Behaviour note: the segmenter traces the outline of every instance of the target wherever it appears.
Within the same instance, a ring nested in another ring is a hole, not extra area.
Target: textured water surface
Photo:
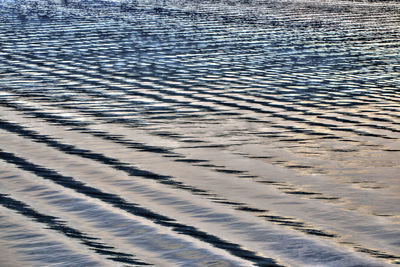
[[[194,0],[96,1],[71,0],[57,1],[18,1],[0,0],[0,248],[1,266],[387,266],[400,264],[400,3],[393,1],[334,1],[318,0],[262,1],[244,0],[198,1]]]

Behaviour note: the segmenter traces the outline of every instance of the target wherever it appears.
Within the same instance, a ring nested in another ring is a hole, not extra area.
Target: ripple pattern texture
[[[0,266],[285,266],[394,266],[400,264],[400,1],[320,0],[106,0],[0,0]]]

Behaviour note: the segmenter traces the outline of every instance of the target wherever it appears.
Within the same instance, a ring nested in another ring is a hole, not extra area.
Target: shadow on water
[[[8,196],[0,194],[0,204],[7,208],[15,211],[40,223],[46,224],[50,229],[57,231],[62,233],[68,237],[73,239],[77,239],[83,244],[89,247],[99,254],[108,256],[113,261],[131,264],[140,265],[150,265],[148,264],[134,259],[134,255],[131,254],[121,253],[117,251],[114,251],[115,248],[108,246],[97,241],[98,239],[87,235],[83,233],[76,229],[67,226],[66,224],[55,217],[42,214],[37,212],[31,208],[27,205]]]
[[[252,262],[260,266],[280,266],[271,259],[265,258],[257,255],[253,252],[240,247],[239,245],[227,242],[217,237],[198,230],[194,227],[180,224],[172,219],[162,215],[156,214],[147,209],[128,202],[118,196],[103,192],[95,188],[87,186],[80,182],[75,180],[71,177],[62,176],[53,171],[37,165],[30,163],[23,159],[6,152],[0,150],[0,156],[3,160],[16,165],[20,168],[33,173],[38,176],[52,181],[67,188],[72,189],[89,197],[99,199],[116,207],[133,214],[151,220],[157,224],[171,228],[176,232],[194,237],[210,244],[216,247],[226,250],[234,255]],[[91,243],[84,239],[82,234],[73,229],[68,228],[59,223],[58,226],[53,225],[55,218],[39,214],[35,212],[24,204],[5,196],[1,196],[2,204],[9,208],[16,210],[25,215],[31,217],[40,222],[44,222],[56,228],[60,228],[56,230],[63,230],[74,237],[82,239],[85,245],[94,246],[95,243]],[[130,260],[122,257],[130,256],[122,254],[120,255],[116,252],[102,250],[102,247],[97,247],[99,253],[107,253],[112,255],[114,253],[118,255],[114,260],[130,262]]]

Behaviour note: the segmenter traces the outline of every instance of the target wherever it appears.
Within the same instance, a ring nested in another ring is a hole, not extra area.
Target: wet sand
[[[400,3],[388,1],[169,1],[15,1],[1,0],[0,5],[0,248],[1,266],[135,266],[144,265],[167,266],[387,266],[400,264],[400,140]]]

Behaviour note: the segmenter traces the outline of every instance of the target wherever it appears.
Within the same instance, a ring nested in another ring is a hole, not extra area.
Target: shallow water
[[[280,1],[153,1],[2,1],[0,5],[0,246],[1,266],[254,266],[386,266],[400,264],[400,181],[400,3],[383,1],[312,1],[302,0]]]

